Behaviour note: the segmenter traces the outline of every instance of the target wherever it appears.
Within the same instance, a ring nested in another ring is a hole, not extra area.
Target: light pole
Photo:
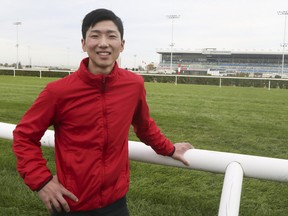
[[[170,69],[172,72],[172,68],[173,54],[173,49],[174,43],[173,43],[174,27],[174,19],[176,19],[180,18],[180,15],[167,15],[167,18],[172,20],[172,27],[171,38],[171,42],[170,47],[171,45],[171,50],[170,65]]]
[[[136,71],[136,60],[137,56],[138,55],[134,54],[134,67]]]
[[[15,26],[16,24],[16,42],[17,40],[16,44],[17,54],[16,69],[18,69],[19,65],[18,56],[18,50],[19,46],[18,41],[18,26],[22,24],[22,23],[18,21],[13,23]]]
[[[283,44],[280,45],[283,47],[282,58],[282,66],[281,70],[282,78],[283,76],[284,70],[284,66],[285,50],[286,45],[287,47],[286,38],[286,23],[288,12],[288,11],[278,11],[278,13],[277,11],[278,15],[283,15],[285,16],[284,27],[284,33]]]
[[[30,52],[30,45],[27,46],[28,50],[28,56],[29,68],[32,68],[32,62]]]

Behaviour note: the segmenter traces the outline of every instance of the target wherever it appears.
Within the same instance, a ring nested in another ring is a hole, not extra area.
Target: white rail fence
[[[144,73],[143,71],[141,72],[135,72],[144,77],[144,76],[165,77],[173,77],[175,85],[179,84],[178,83],[178,79],[182,77],[183,78],[199,78],[212,79],[216,79],[220,81],[218,81],[218,85],[221,89],[222,85],[222,81],[226,79],[241,80],[261,80],[267,82],[267,89],[270,90],[271,88],[271,82],[276,81],[283,81],[288,82],[288,79],[286,73],[284,78],[278,78],[252,77],[239,77],[219,76],[208,76],[192,75],[188,75],[168,74]],[[12,75],[12,73],[15,78],[17,76],[17,72],[25,72],[29,70],[29,71],[38,72],[39,74],[39,78],[43,78],[42,74],[46,72],[50,72],[65,73],[70,74],[74,72],[72,71],[62,70],[56,70],[26,69],[18,69],[12,68],[14,69],[8,68],[0,68],[0,70],[11,71],[11,75]]]
[[[74,72],[73,71],[63,70],[56,70],[40,69],[18,69],[12,68],[14,69],[6,68],[0,68],[0,70],[8,71],[12,71],[10,72],[13,73],[13,77],[16,77],[17,73],[17,72],[24,73],[22,72],[27,72],[28,74],[28,70],[30,72],[36,72],[34,73],[38,72],[39,74],[39,78],[42,78],[42,74],[46,72],[53,72],[62,73],[66,73],[70,75],[70,74]],[[20,74],[19,76],[21,76]]]
[[[148,163],[198,170],[225,174],[220,203],[218,214],[218,216],[237,216],[239,213],[243,176],[253,178],[284,182],[288,182],[288,160],[239,154],[230,153],[195,149],[188,150],[184,156],[190,165],[188,166],[183,165],[181,162],[173,160],[172,158],[158,155],[148,146],[140,142],[129,141],[129,157],[131,160]],[[0,138],[8,139],[12,140],[13,138],[12,133],[16,125],[5,123],[0,123]],[[47,130],[41,140],[42,146],[54,147],[54,131],[50,130]]]
[[[222,85],[222,81],[226,79],[235,80],[262,80],[268,82],[268,84],[267,89],[270,90],[271,88],[271,82],[274,81],[283,81],[288,82],[288,79],[286,78],[267,78],[261,77],[263,78],[251,77],[238,77],[220,76],[209,76],[191,75],[183,75],[173,74],[175,75],[167,74],[141,74],[139,75],[145,76],[149,76],[162,77],[160,76],[169,77],[175,77],[175,81],[174,82],[176,86],[178,83],[178,79],[182,77],[187,78],[198,78],[213,79],[217,79],[219,80],[218,85],[221,89]]]

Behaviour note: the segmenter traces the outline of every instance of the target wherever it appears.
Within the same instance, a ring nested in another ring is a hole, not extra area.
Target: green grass
[[[275,89],[247,88],[188,85],[180,85],[156,83],[146,83],[147,97],[151,114],[164,133],[174,142],[186,141],[191,143],[197,148],[202,149],[264,156],[288,159],[287,149],[288,131],[287,117],[288,97],[288,90]],[[129,209],[132,216],[208,216],[217,215],[218,211],[224,175],[141,163],[137,162],[131,162],[131,179],[130,190],[127,196]],[[29,215],[49,215],[35,192],[32,192],[26,187],[16,171],[15,164],[15,158],[11,149],[11,140],[0,139],[0,216]],[[287,196],[288,192],[287,183],[283,183],[244,178],[240,211],[240,215],[247,216],[283,216],[288,214]],[[43,88],[53,78],[41,78],[0,76],[0,122],[17,123]],[[49,148],[42,148],[52,171],[55,171],[53,149]],[[131,129],[130,140],[137,140]]]

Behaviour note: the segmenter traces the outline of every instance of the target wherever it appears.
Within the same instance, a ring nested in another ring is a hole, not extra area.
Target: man
[[[72,74],[64,78],[48,84],[25,114],[13,132],[14,136],[13,149],[17,157],[17,168],[24,181],[32,190],[36,191],[48,210],[53,215],[129,215],[126,204],[125,196],[128,190],[129,182],[128,138],[129,128],[132,123],[135,132],[141,141],[150,146],[159,154],[169,156],[188,165],[183,156],[184,152],[193,147],[187,143],[179,143],[174,145],[161,133],[154,120],[150,118],[145,92],[143,79],[139,76],[118,67],[116,60],[124,48],[122,20],[111,11],[104,9],[97,9],[86,15],[82,25],[82,49],[88,54],[88,58],[83,59],[78,70]],[[55,131],[55,147],[57,175],[54,177],[46,165],[46,161],[43,157],[40,146],[40,140],[44,133],[51,124]]]

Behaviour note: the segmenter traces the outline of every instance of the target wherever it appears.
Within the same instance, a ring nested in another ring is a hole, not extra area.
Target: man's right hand
[[[48,210],[51,214],[55,211],[60,212],[64,210],[66,212],[70,212],[70,208],[67,202],[64,198],[64,196],[66,196],[72,200],[76,202],[78,201],[78,198],[71,192],[66,189],[58,180],[57,176],[55,175],[52,180],[45,185],[39,192],[38,190],[38,194],[40,198]]]

